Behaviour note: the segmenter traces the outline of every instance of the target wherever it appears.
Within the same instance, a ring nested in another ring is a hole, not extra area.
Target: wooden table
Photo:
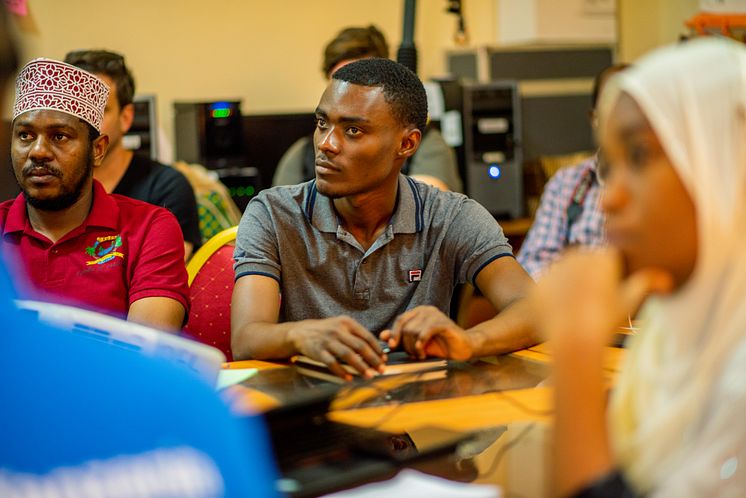
[[[533,222],[533,218],[516,218],[518,219],[502,220],[497,220],[508,238],[515,237],[524,237],[529,230]]]
[[[536,387],[449,398],[349,409],[343,402],[334,405],[329,417],[336,421],[394,432],[404,432],[421,426],[434,425],[462,431],[477,431],[476,446],[472,453],[450,463],[445,477],[473,482],[500,484],[508,497],[541,497],[550,495],[549,466],[549,453],[551,438],[552,395],[551,388],[546,381]],[[277,405],[278,401],[263,393],[236,385],[228,394],[237,410],[263,410]],[[550,349],[545,343],[514,353],[510,356],[541,365],[551,363]],[[623,358],[624,349],[607,348],[606,369],[611,383]],[[287,364],[253,361],[227,363],[225,368],[288,368]],[[443,466],[429,469],[426,464],[421,470],[444,476]],[[500,359],[481,359],[486,364]]]

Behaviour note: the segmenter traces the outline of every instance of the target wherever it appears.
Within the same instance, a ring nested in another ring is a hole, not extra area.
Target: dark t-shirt
[[[173,213],[177,219],[183,234],[184,240],[193,244],[194,252],[202,245],[196,201],[193,189],[184,175],[175,169],[144,157],[135,155],[132,159],[128,168],[113,193],[122,195],[166,208]]]

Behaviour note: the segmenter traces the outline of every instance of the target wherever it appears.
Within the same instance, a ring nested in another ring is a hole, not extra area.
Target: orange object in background
[[[686,26],[695,31],[697,35],[704,36],[718,33],[722,35],[742,42],[746,41],[743,34],[746,33],[746,13],[710,13],[700,12],[685,22]],[[741,31],[740,36],[734,31]]]

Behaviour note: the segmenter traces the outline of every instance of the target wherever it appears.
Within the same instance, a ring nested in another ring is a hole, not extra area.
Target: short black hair
[[[86,71],[96,74],[102,74],[112,79],[115,85],[118,102],[121,108],[132,103],[135,91],[135,84],[133,76],[125,64],[124,57],[120,54],[114,52],[103,50],[79,50],[67,53],[64,62],[75,66]]]
[[[428,110],[426,93],[422,83],[415,73],[399,63],[383,58],[370,58],[359,60],[343,66],[332,75],[332,79],[369,87],[381,87],[386,102],[391,105],[392,111],[396,119],[404,126],[412,125],[424,132],[427,122]]]
[[[591,109],[595,109],[597,105],[601,90],[608,79],[615,74],[622,71],[630,65],[626,63],[618,63],[613,65],[606,67],[595,76],[593,83],[591,99]]]

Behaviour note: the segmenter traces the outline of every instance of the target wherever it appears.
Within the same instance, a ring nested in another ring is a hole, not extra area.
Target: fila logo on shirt
[[[421,281],[422,275],[422,271],[421,269],[418,269],[414,270],[409,270],[408,275],[408,279],[409,283],[417,282]]]

